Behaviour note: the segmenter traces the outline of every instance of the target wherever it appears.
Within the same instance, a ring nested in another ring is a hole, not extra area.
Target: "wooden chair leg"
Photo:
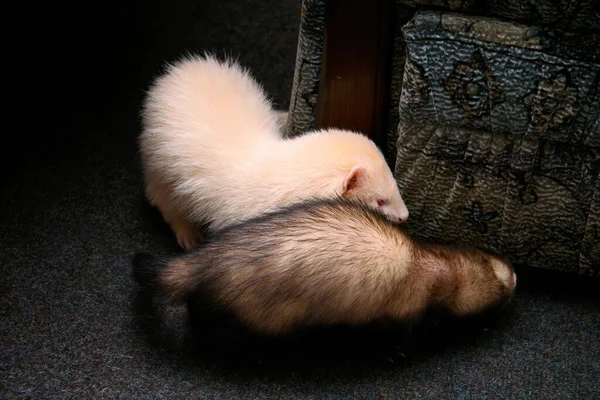
[[[369,137],[381,147],[385,138],[387,97],[387,89],[389,81],[389,65],[391,45],[391,26],[393,7],[392,0],[328,0],[326,4],[323,57],[319,93],[316,112],[316,123],[318,128],[332,127],[359,131]]]

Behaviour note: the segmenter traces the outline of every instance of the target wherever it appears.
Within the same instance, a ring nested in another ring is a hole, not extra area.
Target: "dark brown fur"
[[[419,315],[432,306],[442,307],[458,315],[474,314],[506,301],[513,295],[515,282],[511,264],[497,256],[482,250],[420,244],[408,237],[399,226],[369,207],[343,199],[308,201],[253,219],[223,230],[187,254],[164,260],[158,260],[149,255],[137,254],[134,260],[134,276],[141,285],[151,289],[159,296],[171,300],[184,301],[199,293],[217,307],[230,311],[242,322],[256,331],[271,334],[285,333],[297,327],[340,323],[359,324],[379,319],[400,319]]]

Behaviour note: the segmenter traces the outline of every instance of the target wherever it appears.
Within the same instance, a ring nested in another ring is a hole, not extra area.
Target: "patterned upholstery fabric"
[[[411,214],[406,229],[418,237],[437,242],[465,242],[478,244],[505,253],[516,263],[600,277],[600,1],[592,0],[434,0],[412,1],[397,0],[394,17],[396,27],[392,58],[390,122],[385,150]],[[314,127],[314,115],[320,70],[324,1],[305,1],[288,134],[296,134]]]
[[[562,37],[560,44],[563,57],[570,53],[575,57],[583,54],[594,55],[587,60],[599,62],[600,49],[593,33],[600,32],[600,0],[564,0],[560,1],[540,0],[419,0],[415,1],[395,0],[394,24],[396,28],[392,58],[391,94],[389,116],[390,123],[387,133],[386,154],[391,166],[395,165],[396,144],[398,137],[397,125],[400,119],[398,106],[402,83],[406,51],[406,44],[402,30],[404,25],[409,22],[417,10],[433,10],[458,12],[478,16],[490,16],[532,25],[532,33],[539,29],[538,35],[544,43],[552,44],[559,31]]]
[[[316,114],[315,112],[319,88],[323,47],[325,12],[325,0],[304,0],[302,5],[299,38],[293,84],[287,124],[284,131],[286,136],[295,136],[315,128]]]
[[[526,25],[467,15],[437,12],[419,12],[403,29],[407,47],[407,55],[399,104],[400,123],[398,129],[396,176],[411,213],[409,228],[416,235],[435,241],[464,241],[480,244],[505,253],[515,262],[537,267],[558,269],[598,276],[600,271],[600,65],[594,62],[599,55],[585,52],[574,56],[571,48],[563,58],[563,49],[568,48],[557,33],[552,42],[544,39],[549,32]],[[592,35],[589,40],[597,40],[596,52],[600,51],[600,40]]]

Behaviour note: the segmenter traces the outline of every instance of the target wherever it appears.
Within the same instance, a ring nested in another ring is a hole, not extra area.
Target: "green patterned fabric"
[[[593,62],[598,54],[583,53],[576,57],[561,57],[563,46],[557,34],[553,42],[545,41],[543,35],[549,32],[525,25],[480,17],[438,12],[419,12],[403,29],[407,47],[407,58],[403,72],[403,85],[399,103],[398,151],[395,173],[411,214],[409,228],[414,234],[433,241],[466,242],[476,243],[507,254],[514,262],[536,267],[556,269],[597,276],[600,272],[600,66]]]
[[[558,44],[560,53],[565,57],[585,57],[589,61],[600,62],[600,47],[594,34],[600,32],[600,0],[565,0],[561,1],[541,0],[419,0],[415,1],[403,0],[396,0],[393,18],[395,29],[392,62],[390,106],[388,118],[390,122],[387,132],[387,141],[384,149],[391,166],[395,164],[396,144],[398,137],[397,126],[400,120],[398,104],[401,91],[406,53],[406,43],[402,29],[412,18],[417,10],[437,10],[467,13],[471,15],[497,17],[506,20],[531,25],[531,33],[536,33],[548,48],[560,36]]]
[[[289,112],[285,132],[286,136],[295,136],[315,128],[316,115],[315,111],[318,97],[323,49],[325,10],[324,0],[304,0],[302,4],[299,38]]]

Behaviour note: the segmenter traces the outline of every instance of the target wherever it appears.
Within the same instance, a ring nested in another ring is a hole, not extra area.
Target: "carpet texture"
[[[16,14],[34,39],[16,38],[4,51],[11,60],[4,90],[10,105],[2,149],[2,195],[0,199],[0,398],[67,399],[135,398],[280,399],[434,399],[455,398],[589,399],[600,398],[600,282],[543,270],[520,269],[517,299],[497,318],[459,323],[431,323],[388,331],[340,329],[309,334],[274,343],[249,341],[224,322],[211,317],[193,321],[201,337],[191,336],[185,307],[158,305],[153,312],[138,294],[130,273],[130,257],[138,250],[166,254],[178,251],[172,235],[144,200],[135,138],[139,131],[139,108],[144,89],[163,63],[187,51],[209,49],[236,55],[256,73],[280,108],[287,108],[291,88],[300,8],[299,1],[129,2],[101,8],[28,10]]]

